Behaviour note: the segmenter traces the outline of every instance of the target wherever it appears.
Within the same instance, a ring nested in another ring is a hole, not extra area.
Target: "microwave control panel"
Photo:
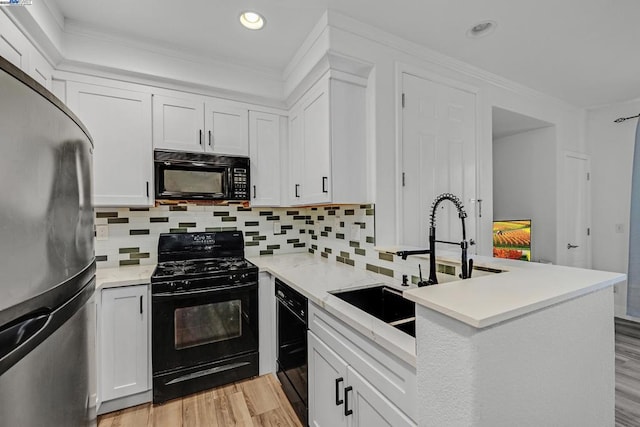
[[[246,168],[233,168],[233,198],[243,200],[248,199],[248,174]]]

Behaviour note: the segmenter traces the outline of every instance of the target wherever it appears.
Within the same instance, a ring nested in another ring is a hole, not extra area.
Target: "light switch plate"
[[[277,221],[276,220],[273,224],[273,231],[274,235],[282,234],[281,222]]]
[[[361,229],[359,224],[351,223],[350,226],[351,227],[350,234],[350,240],[355,241],[360,241],[361,235]]]

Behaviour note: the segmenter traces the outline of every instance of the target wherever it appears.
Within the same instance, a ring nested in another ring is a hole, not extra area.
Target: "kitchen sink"
[[[370,287],[352,290],[334,292],[333,295],[379,319],[414,337],[415,337],[415,303],[403,298],[401,291],[395,289],[384,285]]]

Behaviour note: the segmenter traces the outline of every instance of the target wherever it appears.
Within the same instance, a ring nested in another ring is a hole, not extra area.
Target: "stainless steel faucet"
[[[436,273],[436,243],[442,243],[455,245],[459,245],[462,251],[461,258],[461,270],[460,279],[466,279],[471,277],[473,266],[473,259],[467,260],[467,252],[469,244],[473,244],[472,239],[470,242],[466,240],[466,233],[465,220],[467,214],[460,199],[451,193],[443,193],[436,197],[431,206],[429,234],[429,250],[400,251],[395,253],[405,261],[408,255],[423,254],[429,254],[430,268],[429,277],[427,281],[420,281],[417,286],[424,286],[438,284]],[[457,242],[445,241],[436,239],[436,213],[437,207],[445,200],[449,200],[456,206],[462,227],[462,242]]]

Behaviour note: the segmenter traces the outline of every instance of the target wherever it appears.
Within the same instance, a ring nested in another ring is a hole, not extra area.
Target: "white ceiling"
[[[334,0],[193,0],[185,2],[173,0],[100,1],[96,0],[48,0],[58,6],[67,24],[72,23],[75,27],[88,26],[94,30],[156,43],[185,52],[209,55],[214,58],[278,72],[282,71],[313,26],[328,8],[509,79],[583,107],[612,103],[640,97],[640,56],[637,51],[640,38],[640,0],[538,0],[529,2],[509,0]],[[239,13],[246,9],[254,9],[264,14],[268,23],[263,30],[251,32],[240,27],[237,20]],[[487,18],[498,23],[495,33],[479,39],[469,39],[465,34],[468,28]]]

